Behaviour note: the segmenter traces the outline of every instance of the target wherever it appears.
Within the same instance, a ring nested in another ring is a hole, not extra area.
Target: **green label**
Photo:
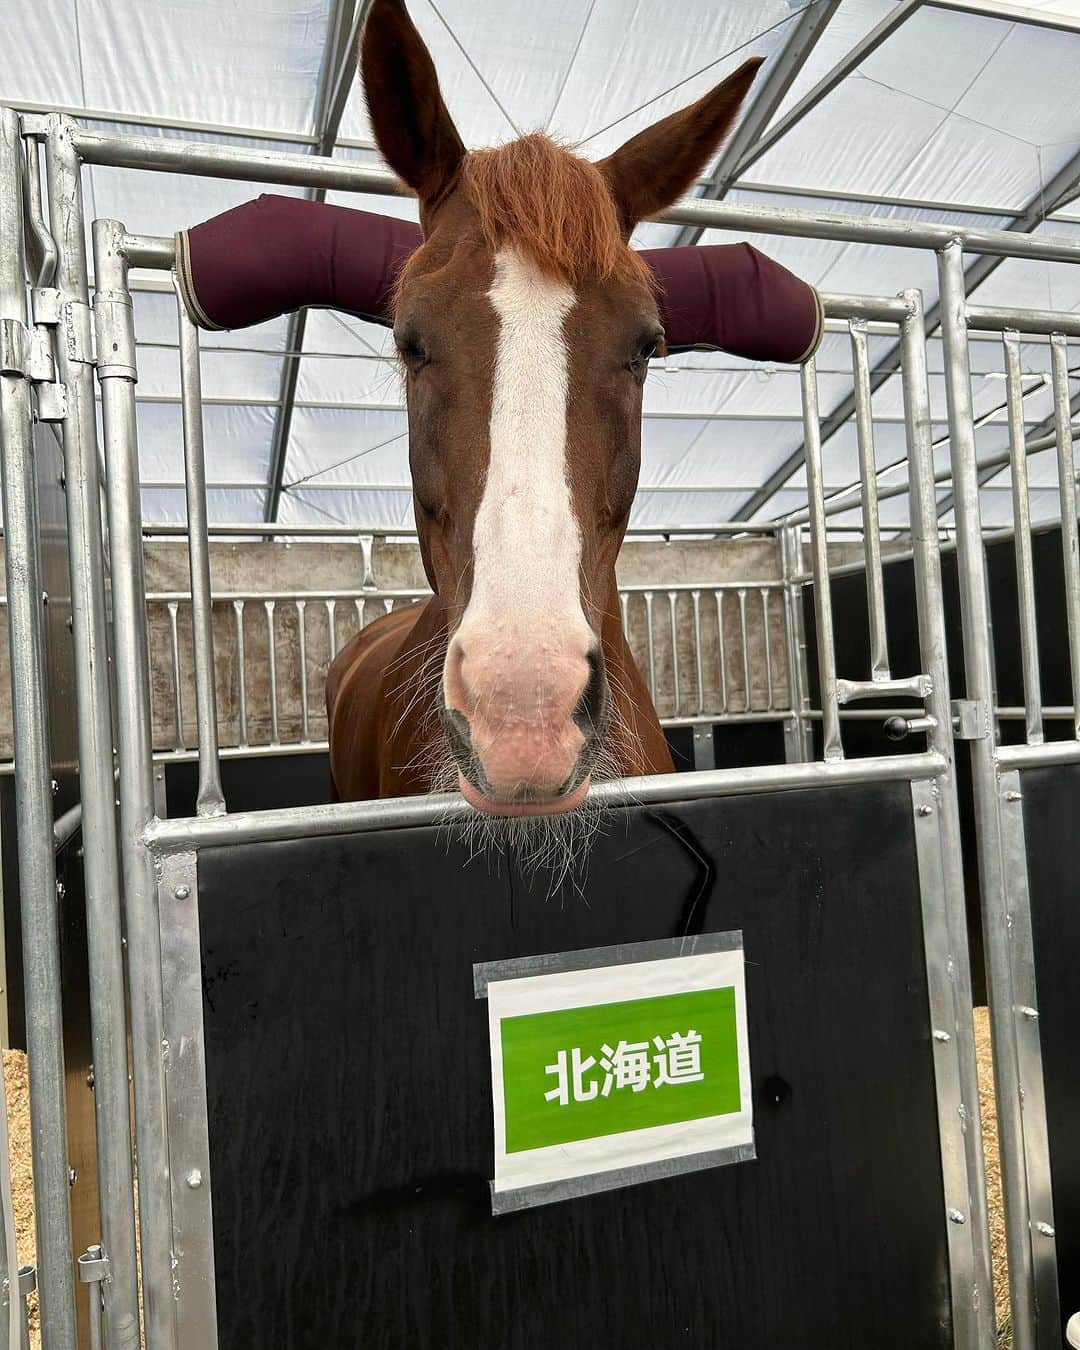
[[[741,1108],[735,994],[731,986],[501,1018],[501,1044],[507,1154],[575,1141],[738,1112]]]

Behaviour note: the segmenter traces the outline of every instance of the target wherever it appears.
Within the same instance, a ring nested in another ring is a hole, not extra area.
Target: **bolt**
[[[68,1177],[69,1187],[73,1187],[76,1183],[78,1174],[76,1168],[69,1168]]]
[[[947,1043],[951,1041],[951,1035],[947,1032],[943,1030],[935,1030],[933,1033],[934,1040],[943,1043]]]
[[[950,1209],[948,1212],[949,1221],[955,1224],[961,1225],[966,1222],[966,1216],[960,1211],[956,1209]]]
[[[1018,791],[1012,790],[1005,793],[1005,800],[1009,802],[1016,802],[1021,800],[1021,793]]]
[[[187,1185],[193,1190],[201,1187],[202,1183],[202,1172],[198,1169],[194,1169],[186,1175]]]
[[[58,781],[54,778],[50,782],[51,791],[54,796],[58,794],[59,790],[59,785]]]
[[[63,900],[66,893],[66,888],[63,882],[58,879],[55,884],[56,888],[57,900]]]
[[[918,806],[917,811],[918,815],[925,817],[932,814],[933,809],[930,805],[922,804]]]
[[[49,596],[47,591],[42,591],[42,602],[44,606],[47,606],[49,602]]]
[[[1055,1236],[1055,1230],[1053,1226],[1043,1221],[1039,1221],[1034,1225],[1039,1234],[1047,1237],[1051,1237]]]
[[[90,1064],[86,1077],[87,1088],[94,1089],[95,1085],[95,1079],[94,1066]]]
[[[1039,1016],[1038,1012],[1035,1008],[1028,1006],[1022,1006],[1018,1009],[1022,1016],[1029,1020],[1037,1020]]]
[[[174,895],[177,900],[185,900],[189,898],[190,892],[189,888],[185,885],[180,885],[175,888]]]

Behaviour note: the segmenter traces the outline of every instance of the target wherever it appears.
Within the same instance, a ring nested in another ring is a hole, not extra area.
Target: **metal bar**
[[[752,687],[749,652],[749,646],[746,601],[746,587],[740,586],[737,590],[739,613],[740,641],[744,690],[744,710],[748,712],[752,709]]]
[[[831,598],[822,481],[820,422],[815,361],[811,358],[801,369],[808,493],[810,512],[811,553],[814,582],[814,599],[818,661],[823,717],[824,756],[827,762],[842,759],[843,755],[837,699],[835,653],[833,641]]]
[[[679,666],[676,602],[679,592],[670,589],[667,593],[669,612],[669,622],[672,651],[673,697],[673,711],[676,716],[681,710],[680,670]]]
[[[31,1093],[31,1152],[36,1185],[35,1210],[38,1250],[45,1257],[48,1285],[42,1311],[57,1328],[55,1345],[74,1350],[75,1338],[66,1129],[59,930],[57,913],[43,597],[32,430],[30,387],[25,370],[0,370],[0,442],[7,592],[10,598],[8,628],[14,746],[15,799],[26,1009],[27,1052],[34,1087]],[[0,320],[23,327],[26,323],[24,258],[22,243],[22,154],[18,117],[10,110],[0,107]],[[17,1253],[8,1250],[9,1273],[17,1264]]]
[[[839,0],[809,0],[797,16],[787,40],[768,66],[723,148],[703,195],[708,200],[720,200],[725,196],[737,174],[739,163],[763,134],[838,8]],[[698,243],[703,227],[684,227],[674,241],[675,246],[688,246]]]
[[[206,470],[203,431],[201,378],[198,331],[187,314],[175,275],[180,353],[180,373],[188,533],[188,545],[196,703],[197,743],[200,755],[196,810],[198,814],[216,814],[226,810],[218,754],[218,729],[209,547],[207,528]]]
[[[28,1296],[37,1289],[36,1267],[32,1265],[19,1266],[18,1273],[18,1292],[20,1308],[20,1338],[19,1343],[21,1350],[31,1350],[29,1323]]]
[[[934,1037],[935,1076],[940,1085],[938,1096],[946,1208],[966,1209],[969,1221],[962,1226],[948,1223],[953,1316],[958,1343],[981,1347],[992,1345],[995,1339],[992,1271],[980,1116],[978,1076],[971,1009],[972,999],[960,823],[951,719],[951,704],[944,599],[932,472],[931,412],[927,372],[925,326],[920,292],[910,291],[914,312],[901,328],[901,370],[912,487],[911,508],[914,573],[921,665],[931,678],[925,704],[930,722],[927,745],[946,762],[936,791],[941,873],[940,916],[945,941],[928,933],[927,952],[945,953],[951,1002],[938,1003],[938,1017],[948,1019],[944,1029],[952,1041]],[[942,1090],[950,1077],[958,1077],[959,1103]],[[928,918],[924,895],[924,925]]]
[[[1076,737],[1080,740],[1080,537],[1077,515],[1076,467],[1070,423],[1068,348],[1064,336],[1056,334],[1051,337],[1052,376],[1057,436],[1057,449],[1062,541],[1073,703],[1075,712],[1074,729]]]
[[[328,645],[330,662],[335,658],[337,651],[336,626],[335,622],[336,600],[328,597],[325,602],[328,626]]]
[[[1026,715],[1026,734],[1029,743],[1038,744],[1044,739],[1032,548],[1027,458],[1021,407],[1022,398],[1020,336],[1014,328],[1003,333],[1003,342],[1010,427],[1010,457],[1012,482],[1018,609]]]
[[[761,598],[766,685],[766,706],[770,711],[774,705],[774,695],[769,606],[769,598],[770,592],[768,587],[759,587],[759,593]]]
[[[310,738],[308,699],[306,636],[306,601],[297,599],[296,605],[298,620],[298,637],[299,651],[298,656],[300,671],[301,724],[301,740],[306,743]]]
[[[260,841],[281,840],[454,822],[468,817],[472,809],[456,794],[441,794],[418,798],[395,798],[253,812],[234,812],[223,817],[158,820],[149,824],[143,838],[151,848],[164,853]],[[776,790],[829,787],[845,784],[937,778],[945,767],[941,755],[930,753],[861,759],[840,762],[772,765],[612,780],[591,787],[589,801],[607,807],[747,794]]]
[[[1075,763],[1080,761],[1080,742],[1073,740],[1049,742],[1037,746],[1029,745],[1002,746],[998,748],[997,758],[1000,770],[1029,768],[1052,764]],[[1070,708],[1068,720],[1072,720],[1072,712]]]
[[[720,707],[723,712],[728,710],[728,694],[726,648],[724,629],[723,603],[725,592],[721,589],[714,589],[714,598],[716,607],[718,636],[718,659],[720,682]]]
[[[654,704],[656,700],[656,660],[653,619],[653,594],[652,590],[647,589],[643,592],[645,604],[648,663],[648,676],[650,697]]]
[[[925,699],[928,695],[931,681],[927,675],[922,674],[910,677],[878,681],[854,681],[843,679],[837,681],[837,697],[841,705],[864,699],[875,699],[891,695],[921,699]]]
[[[789,762],[802,762],[813,758],[812,730],[806,718],[808,699],[806,692],[808,685],[807,656],[803,617],[802,585],[795,580],[796,573],[802,570],[802,531],[799,527],[785,526],[779,534],[780,566],[783,579],[784,624],[787,661],[788,701],[793,716],[785,722],[785,759]]]
[[[860,321],[853,321],[850,327],[853,367],[856,422],[862,496],[862,511],[864,530],[864,549],[870,640],[870,666],[872,679],[889,680],[890,674],[881,553],[880,524],[877,494],[877,473],[869,383],[869,371],[865,325]]]
[[[233,524],[210,524],[207,532],[212,536],[239,536],[358,538],[366,536],[378,539],[401,539],[416,538],[415,527],[373,527],[369,526],[294,524],[269,523],[264,525],[240,522]],[[625,532],[627,538],[721,534],[749,534],[770,537],[778,532],[774,523],[722,522],[696,525],[681,524],[631,527]],[[180,523],[143,523],[143,534],[147,537],[185,536],[188,527]]]
[[[998,333],[1006,329],[1014,329],[1026,335],[1049,336],[1053,334],[1063,334],[1073,337],[1080,337],[1080,315],[1062,311],[1015,308],[996,306],[967,305],[967,321],[969,330]]]
[[[234,612],[237,661],[238,732],[240,746],[246,746],[248,742],[244,632],[244,609],[245,603],[243,599],[236,599],[232,601]]]
[[[140,837],[155,816],[149,663],[142,540],[130,298],[125,297],[126,275],[122,226],[102,220],[95,224],[95,273],[101,290],[121,297],[109,312],[128,345],[125,364],[102,382],[107,416],[105,439],[112,581],[120,816],[120,847],[128,954],[127,969],[138,1163],[143,1322],[146,1350],[175,1350],[173,1245],[163,1054],[162,987],[154,862]],[[112,803],[112,747],[105,760],[109,776],[108,799]],[[138,1345],[138,1322],[132,1333]]]
[[[1008,925],[1002,869],[1002,840],[994,745],[988,736],[970,742],[984,936],[992,1031],[995,1045],[994,1068],[1001,1164],[1006,1207],[1006,1238],[1016,1350],[1035,1350],[1039,1345],[1034,1297],[1030,1219],[1024,1159],[1024,1121],[1021,1110]],[[954,241],[939,253],[939,292],[955,499],[966,697],[988,708],[994,705],[989,601],[978,492],[970,374],[965,315],[965,284],[962,244]]]
[[[271,731],[271,745],[277,745],[279,741],[276,658],[275,600],[268,600],[263,602],[266,615],[267,629],[267,645]]]
[[[105,922],[119,894],[112,770],[112,738],[100,504],[89,301],[79,166],[67,124],[53,116],[48,123],[46,170],[51,232],[57,247],[56,287],[60,293],[62,321],[56,344],[57,377],[66,389],[67,405],[62,437],[65,468],[81,797],[83,808],[84,873],[88,913]],[[24,963],[36,967],[33,975],[28,971],[28,1037],[38,1042],[30,1051],[30,1073],[40,1083],[38,1121],[33,1122],[41,1318],[51,1346],[74,1350],[76,1333],[62,1082],[54,1081],[62,1069],[59,1012],[58,941],[54,895],[40,897],[47,910],[36,918],[42,929],[24,922]],[[48,1051],[37,1038],[45,1024],[58,1043]],[[41,844],[52,848],[51,826]]]
[[[697,710],[699,715],[704,713],[704,679],[701,616],[701,594],[700,589],[694,589],[691,593],[693,612],[693,624],[695,663],[697,690]]]
[[[180,750],[185,748],[183,729],[182,698],[182,683],[180,667],[178,630],[178,599],[168,601],[167,608],[169,619],[170,637],[173,677],[173,693],[175,732],[175,749]]]
[[[1032,8],[999,0],[925,0],[931,7],[959,12],[1007,22],[1053,29],[1073,33],[1080,33],[1080,22],[1066,14]]]
[[[1073,262],[1080,254],[1080,240],[1047,235],[1029,236],[1019,225],[1013,230],[926,224],[886,218],[703,201],[690,197],[658,214],[657,219],[672,223],[692,223],[728,230],[865,243],[939,249],[956,239],[971,253]],[[164,138],[131,136],[79,128],[72,130],[72,144],[86,163],[212,177],[388,195],[411,195],[388,169],[353,161],[211,145]],[[1047,206],[1047,216],[1057,206]]]

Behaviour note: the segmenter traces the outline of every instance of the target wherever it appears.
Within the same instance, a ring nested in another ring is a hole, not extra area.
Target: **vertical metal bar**
[[[979,707],[988,734],[970,742],[982,908],[992,1030],[995,1048],[994,1071],[1005,1208],[1007,1249],[1016,1350],[1035,1350],[1061,1338],[1056,1309],[1041,1308],[1037,1324],[1029,1204],[1024,1148],[1025,1130],[1037,1126],[1022,1113],[1017,1048],[1016,1010],[1009,953],[1009,923],[1002,870],[1002,837],[996,761],[990,714],[994,699],[989,601],[978,488],[966,320],[962,246],[954,241],[939,252],[940,303],[954,492],[966,693]]]
[[[784,526],[779,533],[780,566],[783,579],[786,654],[788,675],[788,701],[793,714],[789,724],[785,723],[785,755],[787,762],[807,762],[813,758],[812,730],[807,715],[809,710],[806,692],[808,684],[807,656],[803,616],[803,587],[792,578],[803,571],[801,529],[797,526]]]
[[[173,692],[175,731],[174,744],[177,751],[185,749],[183,729],[182,696],[182,682],[179,649],[178,626],[178,601],[168,601],[167,606],[169,618],[173,679]]]
[[[815,359],[811,358],[800,369],[801,378],[807,479],[819,677],[821,691],[824,759],[832,762],[843,758],[840,726],[827,547],[826,522],[824,503],[820,418]]]
[[[767,709],[771,711],[774,705],[774,693],[771,646],[769,592],[769,587],[761,587],[760,592],[762,612],[765,668],[766,685]]]
[[[620,609],[623,631],[629,643],[629,595],[625,592],[620,592],[619,597]]]
[[[244,634],[244,599],[233,600],[235,623],[237,671],[238,716],[238,738],[240,746],[244,747],[248,745],[245,653]]]
[[[175,1350],[173,1242],[166,1108],[162,988],[156,875],[153,858],[143,842],[143,833],[154,818],[153,753],[146,606],[134,384],[128,378],[104,380],[107,415],[104,440],[106,458],[112,575],[120,813],[120,846],[128,955],[127,967],[138,1164],[143,1320],[146,1350]],[[95,224],[95,273],[99,287],[112,292],[126,289],[126,261],[122,252],[123,227],[116,222],[100,221]],[[131,353],[135,350],[127,304],[113,313]],[[112,754],[107,757],[110,806],[112,801]],[[130,1344],[139,1345],[137,1321]],[[108,1335],[115,1333],[110,1316]]]
[[[61,321],[56,344],[57,374],[66,391],[66,412],[62,431],[68,528],[85,879],[87,913],[102,917],[115,905],[119,889],[114,802],[110,693],[108,671],[100,493],[85,237],[78,158],[70,138],[69,124],[55,116],[48,118],[46,158],[51,231],[57,246],[56,286],[61,300]],[[76,1331],[59,1012],[59,953],[54,892],[37,896],[43,911],[29,921],[24,908],[24,964],[27,969],[27,1006],[41,1322],[50,1350],[75,1350]],[[37,781],[27,784],[32,795],[41,788]],[[9,243],[17,258],[20,246],[14,238]],[[15,574],[16,591],[27,584]],[[37,716],[26,707],[23,716]]]
[[[0,371],[0,441],[14,753],[14,775],[24,972],[26,984],[26,1034],[31,1083],[32,1162],[35,1181],[38,1251],[47,1242],[48,1299],[43,1308],[57,1328],[55,1344],[65,1350],[75,1350],[74,1285],[72,1281],[61,996],[43,603],[29,383],[25,371]],[[0,321],[25,326],[25,282],[21,228],[21,140],[18,114],[0,107]],[[14,1250],[9,1252],[9,1272],[18,1261]]]
[[[691,594],[693,610],[693,623],[694,645],[697,689],[697,713],[700,717],[704,712],[704,685],[701,616],[701,590],[693,590]]]
[[[667,594],[669,613],[669,621],[672,650],[673,696],[673,715],[678,716],[681,710],[680,672],[678,650],[677,617],[677,592],[668,590]]]
[[[267,644],[271,730],[271,744],[276,746],[279,742],[276,654],[275,604],[273,600],[263,601],[267,623]]]
[[[717,589],[714,593],[717,617],[718,637],[718,661],[720,681],[720,712],[728,712],[728,694],[726,648],[724,629],[724,591]]]
[[[742,666],[744,685],[744,710],[748,712],[752,710],[752,691],[747,616],[747,597],[745,588],[741,587],[738,589],[739,619]]]
[[[1066,339],[1055,333],[1051,338],[1051,352],[1063,552],[1074,718],[1074,734],[1080,740],[1080,547],[1077,512],[1076,470],[1071,429],[1071,414],[1069,394],[1068,351]]]
[[[306,602],[302,599],[297,599],[296,604],[298,619],[298,631],[300,678],[301,720],[301,742],[306,743],[310,740],[309,726],[306,637]]]
[[[360,598],[356,598],[354,602],[357,624],[357,631],[361,630],[364,626],[364,601]]]
[[[930,676],[932,687],[925,706],[934,721],[928,743],[947,762],[947,771],[933,786],[933,801],[915,796],[917,838],[929,828],[936,829],[940,843],[936,868],[941,874],[930,889],[921,886],[928,980],[934,1029],[934,1053],[946,1210],[965,1213],[966,1223],[947,1222],[955,1344],[975,1350],[995,1343],[993,1289],[971,989],[960,822],[954,756],[943,586],[941,575],[923,301],[919,291],[904,294],[910,313],[901,326],[901,372],[909,463],[913,561],[922,670]]]
[[[332,662],[337,653],[336,628],[335,622],[336,600],[330,599],[325,601],[328,626],[328,636],[329,658]]]
[[[645,602],[649,684],[650,696],[654,704],[657,696],[656,683],[656,666],[653,625],[653,595],[652,591],[645,591],[644,596]]]
[[[114,860],[111,878],[114,884],[98,910],[88,909],[87,931],[89,963],[102,1246],[110,1277],[96,1292],[106,1309],[106,1345],[128,1348],[139,1344],[139,1325],[129,1081],[119,878]],[[132,305],[124,261],[118,250],[118,233],[105,225],[95,233],[95,275],[94,318],[100,357],[96,368],[101,391],[104,445],[124,436],[134,423],[135,345]],[[113,762],[111,743],[105,764],[112,778]],[[115,829],[115,818],[110,808],[109,821]],[[140,616],[146,624],[145,605]]]
[[[177,299],[188,543],[199,768],[196,808],[197,815],[217,815],[225,812],[219,756],[207,504],[199,340],[197,328],[188,316],[174,271],[173,283]]]
[[[877,487],[877,469],[874,443],[865,321],[852,321],[849,326],[853,361],[855,410],[862,496],[863,533],[870,636],[870,656],[871,678],[875,680],[888,680],[890,676],[885,610]]]
[[[33,1265],[20,1266],[18,1272],[18,1290],[20,1310],[20,1350],[31,1350],[29,1323],[28,1296],[37,1288],[36,1269]]]
[[[1010,444],[1015,557],[1027,738],[1028,744],[1042,744],[1044,738],[1033,565],[1025,421],[1022,396],[1020,336],[1016,329],[1003,332]]]

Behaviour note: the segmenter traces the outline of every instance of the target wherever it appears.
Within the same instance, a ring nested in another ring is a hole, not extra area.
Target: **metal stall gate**
[[[61,116],[20,118],[2,111],[3,466],[23,905],[44,913],[55,882],[38,534],[29,458],[31,403],[60,426],[64,445],[103,1249],[90,1265],[92,1330],[109,1347],[139,1345],[126,1034],[134,1077],[143,1334],[151,1350],[279,1343],[301,1344],[296,1301],[325,1300],[319,1334],[395,1345],[395,1315],[420,1344],[477,1344],[477,1311],[497,1306],[505,1345],[524,1345],[521,1315],[552,1317],[567,1345],[603,1344],[604,1281],[579,1278],[571,1293],[586,1311],[568,1321],[556,1257],[578,1243],[587,1275],[628,1250],[617,1290],[627,1318],[621,1344],[706,1343],[725,1331],[741,1344],[992,1346],[994,1330],[953,735],[971,743],[1017,1347],[1060,1345],[1054,1208],[1070,1163],[1067,1012],[1071,995],[1051,905],[1057,885],[1045,832],[1069,817],[1042,802],[1047,775],[1073,773],[1080,742],[1040,743],[1036,662],[1027,654],[1028,744],[999,747],[993,734],[994,689],[966,329],[1052,335],[1075,709],[1080,669],[1075,481],[1064,359],[1075,317],[968,307],[963,292],[963,252],[1077,261],[1080,245],[1069,240],[690,201],[665,213],[670,221],[938,250],[964,633],[965,698],[950,699],[922,297],[824,296],[827,315],[851,324],[872,656],[866,673],[837,673],[815,364],[802,373],[822,756],[789,763],[602,784],[590,794],[618,823],[596,855],[627,899],[568,916],[522,902],[508,927],[502,890],[472,872],[450,931],[431,922],[426,887],[451,872],[434,836],[465,814],[457,799],[416,799],[229,814],[221,791],[197,332],[178,307],[199,761],[197,815],[165,820],[156,813],[135,409],[136,351],[128,268],[173,268],[173,241],[132,235],[118,221],[93,222],[94,293],[91,307],[80,177],[83,162],[362,191],[397,191],[386,171],[330,160],[91,132]],[[477,1207],[474,1183],[489,1163],[474,999],[459,983],[465,965],[679,937],[691,942],[741,928],[751,966],[749,1005],[759,1159],[500,1220]],[[27,988],[43,1326],[47,1350],[75,1347],[58,980],[47,926],[28,937],[42,957]],[[897,336],[903,387],[919,649],[918,671],[894,678],[888,667],[864,326],[870,322]],[[417,1018],[402,1142],[374,1163],[356,1153],[371,1100],[385,1103],[395,1068],[371,1033],[401,1010],[401,988]],[[904,704],[906,730],[926,739],[914,752],[846,758],[841,712],[881,697]],[[385,1258],[415,1225],[424,1256],[467,1245],[471,1262],[438,1275],[429,1260],[419,1322]],[[438,1098],[433,1018],[451,1017],[461,1039],[463,1096]],[[451,1121],[420,1185],[436,1191],[403,1210],[412,1135]],[[346,1077],[298,1082],[285,1049],[289,1024],[330,1047],[317,1064]],[[1017,538],[1026,641],[1036,631],[1023,492],[1017,488]],[[786,1321],[773,1305],[809,1297],[800,1264],[824,1287],[811,1326]],[[672,1297],[649,1298],[643,1234],[655,1236]],[[280,1020],[293,972],[322,1023]],[[326,978],[332,970],[351,1021],[327,1028]],[[881,1037],[888,1037],[897,1079],[870,1082]],[[317,876],[320,942],[296,901]],[[658,848],[629,872],[618,833]],[[731,866],[745,894],[711,897],[717,870]],[[34,186],[39,145],[44,144],[49,224]],[[289,1135],[272,1135],[279,1118],[289,1124],[304,1176],[292,1176]],[[94,376],[100,390],[105,475],[98,466]],[[687,871],[687,839],[695,842],[709,886]],[[24,240],[34,269],[28,322],[21,255]],[[240,980],[229,961],[238,935],[250,948]],[[385,904],[411,866],[410,904]],[[1062,1241],[1061,1278],[1072,1269],[1076,1230]],[[1020,421],[1012,461],[1020,484],[1025,452]],[[366,1071],[363,1088],[346,1073],[345,1051]],[[531,1262],[542,1278],[508,1286]],[[791,1093],[791,1065],[813,1066]],[[127,1027],[120,927],[127,943]],[[1040,1007],[1035,974],[1055,995]],[[305,961],[282,938],[303,935]],[[260,1129],[278,1143],[252,1153]],[[785,547],[802,547],[794,520]]]

